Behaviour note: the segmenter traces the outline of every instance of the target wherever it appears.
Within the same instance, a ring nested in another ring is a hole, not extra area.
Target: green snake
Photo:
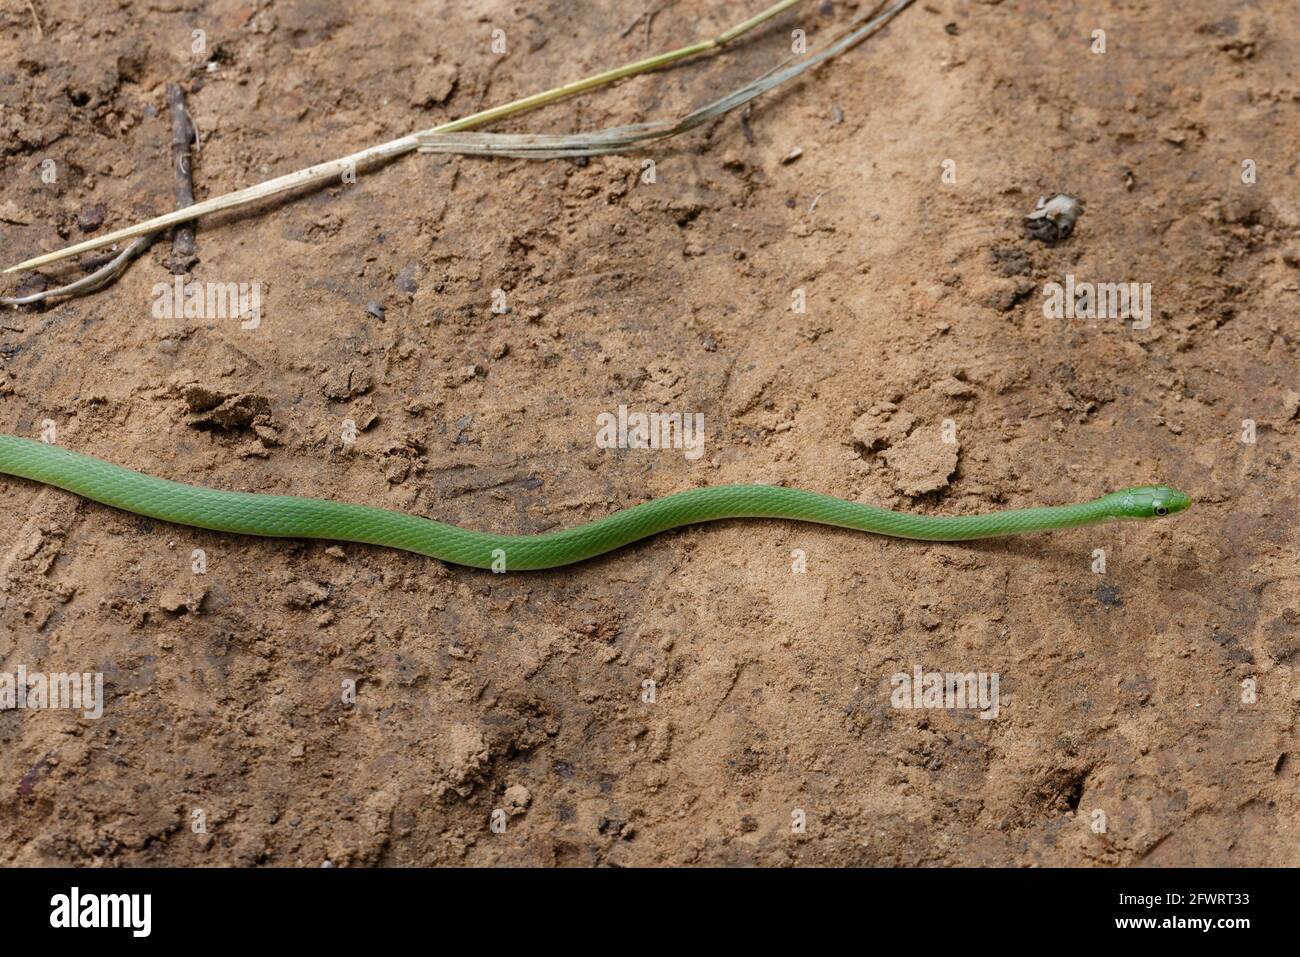
[[[693,489],[634,506],[576,528],[533,535],[500,535],[474,531],[393,510],[305,497],[223,491],[157,478],[51,444],[0,434],[0,471],[70,491],[99,503],[168,522],[219,531],[258,536],[308,538],[365,543],[402,549],[456,564],[499,571],[547,569],[579,562],[679,526],[721,519],[764,518],[800,520],[903,538],[932,541],[959,541],[1073,527],[1119,518],[1144,519],[1176,514],[1190,506],[1189,496],[1163,485],[1126,488],[1083,503],[956,516],[933,516],[898,512],[797,489],[757,485],[730,485]]]

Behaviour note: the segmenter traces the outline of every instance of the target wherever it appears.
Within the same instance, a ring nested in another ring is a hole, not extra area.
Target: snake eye
[[[1154,514],[1157,516],[1164,516],[1168,514],[1168,509],[1164,505],[1158,504],[1154,508]]]

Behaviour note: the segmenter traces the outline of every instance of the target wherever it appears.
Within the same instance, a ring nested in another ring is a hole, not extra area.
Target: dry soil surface
[[[237,490],[304,494],[389,506],[484,530],[532,532],[574,525],[662,494],[709,484],[767,481],[935,515],[1080,501],[1126,485],[1168,481],[1196,500],[1182,516],[968,545],[931,545],[767,520],[696,526],[554,573],[493,575],[376,547],[233,537],[149,521],[21,480],[0,478],[0,671],[103,672],[106,701],[99,720],[66,711],[0,710],[0,864],[1300,865],[1297,499],[1297,292],[1300,288],[1300,27],[1288,0],[927,1],[857,48],[738,113],[640,153],[581,162],[409,156],[330,188],[202,222],[190,281],[261,284],[262,321],[154,316],[170,240],[158,243],[115,286],[85,299],[0,313],[0,431],[36,437],[170,478]],[[173,208],[164,84],[182,83],[203,142],[193,167],[197,197],[208,197],[724,30],[762,5],[680,0],[639,21],[652,2],[374,2],[10,0],[0,11],[0,225],[4,264]],[[678,115],[780,63],[800,28],[815,48],[867,7],[810,0],[720,54],[513,118],[498,129],[569,131]],[[600,448],[596,417],[619,410],[702,413],[705,451]],[[1150,283],[1151,322],[1044,316],[1045,289],[1075,281]],[[923,671],[998,675],[997,717],[968,708],[896,708],[893,675]],[[1021,220],[1040,196],[1065,191],[1086,203],[1074,235],[1052,246],[1027,237]],[[82,274],[75,264],[7,283],[6,293]]]

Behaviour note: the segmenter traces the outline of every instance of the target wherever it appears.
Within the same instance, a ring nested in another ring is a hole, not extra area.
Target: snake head
[[[1168,486],[1140,486],[1120,490],[1105,497],[1110,513],[1117,518],[1144,519],[1172,515],[1187,509],[1191,503],[1190,497]]]

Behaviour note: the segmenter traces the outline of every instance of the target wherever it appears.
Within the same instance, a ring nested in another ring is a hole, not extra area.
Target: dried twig
[[[93,272],[69,284],[24,296],[10,297],[0,297],[0,306],[18,306],[35,304],[51,298],[73,297],[97,291],[115,280],[132,260],[151,245],[160,234],[156,232],[137,237],[121,252]]]
[[[621,39],[625,38],[649,15],[649,11],[644,11],[636,16],[636,17],[619,35]]]
[[[31,13],[39,40],[43,39],[43,28],[39,16],[32,0],[27,0],[27,5]]]
[[[184,91],[177,85],[170,82],[165,89],[172,125],[171,155],[175,181],[176,207],[181,210],[194,204],[190,143],[196,139],[195,127],[186,106]],[[173,243],[169,266],[172,273],[178,275],[187,272],[197,260],[193,224],[189,223],[177,224],[173,234]]]
[[[747,104],[744,110],[740,112],[739,121],[742,133],[747,144],[751,146],[755,145],[755,137],[750,122],[750,118],[752,114],[752,104]]]
[[[192,205],[22,262],[2,270],[7,273],[39,267],[130,238],[153,232],[217,212],[239,207],[302,188],[337,180],[346,174],[355,174],[362,165],[377,164],[418,149],[421,136],[435,133],[459,131],[482,125],[632,76],[658,69],[687,58],[715,51],[793,6],[801,0],[780,0],[768,8],[716,37],[616,68],[456,120],[428,130],[412,134],[330,161],[322,163]]]
[[[98,291],[117,279],[133,259],[152,245],[163,230],[159,230],[136,237],[123,250],[86,276],[65,285],[22,296],[10,297],[0,295],[0,306],[16,306],[31,305],[55,298],[70,298]],[[192,134],[196,136],[191,119],[185,106],[183,92],[175,84],[167,84],[167,97],[173,124],[172,161],[176,176],[176,192],[178,205],[187,205],[193,202],[191,171],[188,146]],[[179,271],[184,272],[194,259],[193,230],[188,227],[178,227],[173,246],[172,262],[174,273],[178,263],[183,262],[187,265]],[[179,242],[182,228],[188,233],[188,253]]]
[[[475,132],[423,133],[418,136],[420,152],[503,156],[519,158],[550,159],[618,153],[643,144],[677,135],[733,110],[850,48],[881,27],[914,1],[897,0],[883,11],[880,6],[857,21],[854,27],[824,48],[797,61],[784,64],[741,88],[674,121],[654,121],[574,134],[515,134]]]

